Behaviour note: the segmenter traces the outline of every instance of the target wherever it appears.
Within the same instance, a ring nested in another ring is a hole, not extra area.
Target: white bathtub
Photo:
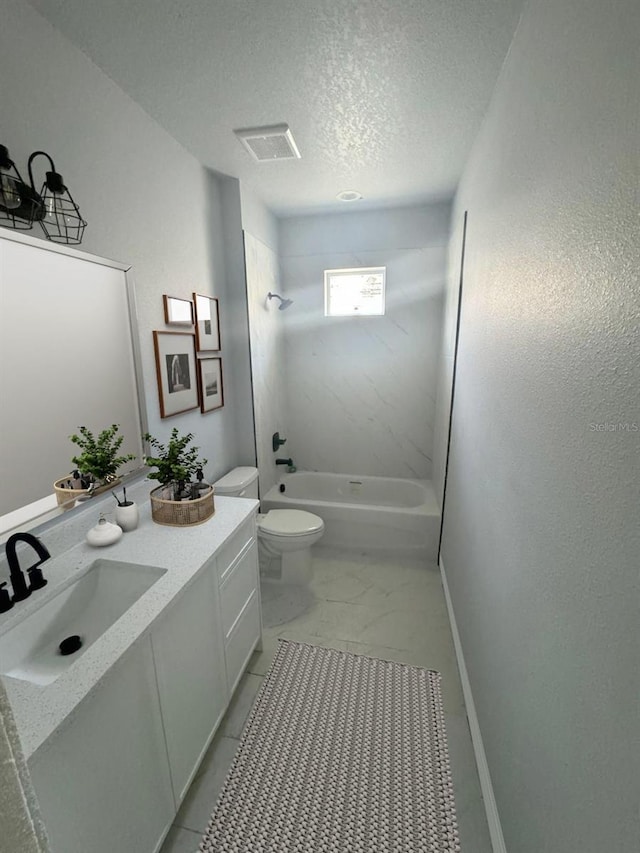
[[[325,521],[325,533],[320,544],[360,549],[391,550],[406,555],[417,555],[434,561],[436,557],[440,515],[432,484],[429,480],[415,480],[380,477],[354,476],[313,472],[299,472],[286,475],[261,498],[261,511],[279,508],[300,508],[316,514]]]

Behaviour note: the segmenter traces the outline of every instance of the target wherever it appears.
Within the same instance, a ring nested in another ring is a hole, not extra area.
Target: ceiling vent
[[[301,155],[289,128],[285,123],[271,126],[239,130],[233,131],[255,160],[259,162],[265,162],[277,160],[300,159]]]

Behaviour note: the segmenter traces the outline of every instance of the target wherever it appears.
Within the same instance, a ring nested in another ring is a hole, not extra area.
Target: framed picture
[[[221,358],[214,357],[212,358],[202,358],[198,360],[198,373],[200,392],[200,400],[201,412],[205,413],[224,406]]]
[[[167,417],[196,408],[198,404],[198,385],[195,349],[195,336],[189,333],[154,331],[153,333],[161,418]]]
[[[218,299],[193,293],[193,300],[195,307],[196,337],[197,351],[217,351],[221,350],[220,341],[220,336],[218,306]]]
[[[193,304],[191,300],[187,299],[174,297],[164,294],[163,297],[165,320],[166,325],[192,326],[194,321],[193,312]]]

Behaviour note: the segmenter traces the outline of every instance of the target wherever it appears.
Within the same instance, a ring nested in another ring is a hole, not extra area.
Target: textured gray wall
[[[513,853],[626,853],[640,849],[638,818],[638,706],[640,518],[640,242],[638,230],[639,128],[638,117],[640,4],[635,0],[531,0],[525,11],[457,197],[451,265],[458,259],[462,211],[469,210],[468,249],[443,555],[507,847]],[[451,357],[451,324],[444,357]]]

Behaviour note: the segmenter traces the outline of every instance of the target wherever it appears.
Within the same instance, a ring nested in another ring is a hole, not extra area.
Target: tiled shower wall
[[[289,410],[287,451],[299,468],[349,474],[425,478],[431,477],[437,365],[440,346],[450,209],[446,203],[352,213],[297,217],[280,220],[280,259],[284,291],[295,302],[283,315],[286,332],[286,382]],[[362,266],[387,266],[386,313],[384,317],[332,318],[324,317],[323,270],[330,268],[348,268]],[[272,355],[282,341],[271,334],[267,349]]]

